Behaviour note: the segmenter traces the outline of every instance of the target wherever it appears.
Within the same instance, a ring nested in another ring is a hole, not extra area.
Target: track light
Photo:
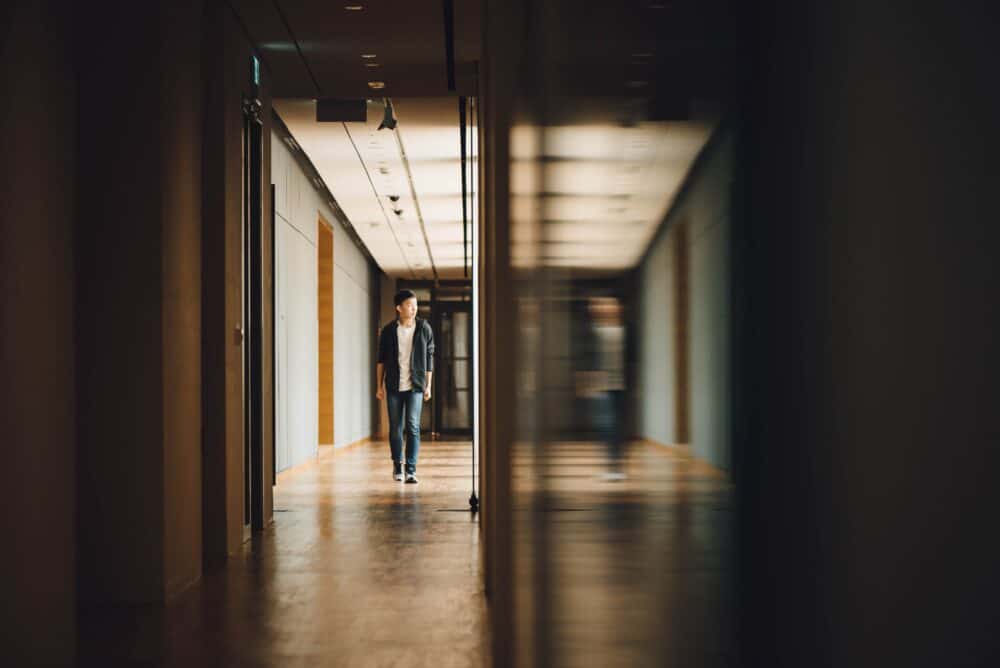
[[[394,130],[397,126],[397,121],[393,113],[392,105],[388,98],[384,98],[384,117],[377,130],[387,129]]]

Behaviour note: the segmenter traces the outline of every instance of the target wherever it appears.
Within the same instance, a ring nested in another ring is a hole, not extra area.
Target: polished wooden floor
[[[405,666],[464,667],[489,665],[488,625],[480,571],[478,523],[468,511],[472,455],[467,442],[423,441],[417,486],[393,481],[387,444],[369,443],[332,455],[326,450],[317,461],[280,476],[275,492],[275,523],[247,545],[244,553],[231,560],[224,572],[206,576],[198,586],[164,611],[105,612],[81,621],[81,654],[84,665],[255,666]]]
[[[424,441],[417,486],[392,481],[387,444],[373,442],[333,454],[325,449],[318,460],[282,475],[275,490],[275,523],[251,541],[223,572],[211,575],[166,610],[89,613],[80,625],[83,665],[214,666],[420,666],[477,668],[491,665],[488,616],[481,584],[478,523],[468,511],[471,468],[469,443]],[[724,476],[670,448],[643,443],[632,445],[625,463],[626,480],[606,480],[608,462],[600,444],[552,443],[541,452],[520,449],[514,459],[515,554],[516,661],[523,666],[730,666],[734,661],[731,609],[731,488]]]

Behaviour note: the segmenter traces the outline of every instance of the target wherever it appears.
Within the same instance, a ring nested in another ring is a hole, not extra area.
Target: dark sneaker
[[[394,463],[393,470],[393,479],[396,481],[403,481],[403,472],[401,463]]]
[[[419,482],[414,471],[406,474],[405,482],[408,484],[415,484]]]

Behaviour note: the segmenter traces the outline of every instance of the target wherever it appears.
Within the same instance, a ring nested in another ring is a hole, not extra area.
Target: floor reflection
[[[319,461],[281,476],[275,491],[275,523],[231,560],[226,571],[209,576],[165,611],[119,614],[109,612],[91,616],[81,626],[83,665],[258,666],[487,666],[489,649],[485,602],[480,583],[477,524],[468,512],[445,512],[441,510],[468,508],[471,448],[467,442],[424,442],[421,450],[420,485],[404,485],[392,480],[388,446],[378,442],[335,454],[323,451]]]
[[[625,480],[607,478],[608,461],[602,443],[551,443],[546,459],[546,474],[535,489],[520,488],[519,497],[533,508],[523,507],[522,519],[541,514],[540,531],[544,532],[547,555],[540,578],[536,572],[534,595],[521,598],[522,606],[534,605],[535,624],[550,629],[546,647],[533,647],[535,660],[561,666],[726,666],[735,663],[730,598],[733,594],[731,559],[732,509],[731,486],[722,473],[683,456],[683,450],[648,444],[633,444],[625,460]],[[536,533],[532,544],[520,543],[518,553],[537,562],[540,543]],[[523,532],[521,541],[530,540],[530,532]]]

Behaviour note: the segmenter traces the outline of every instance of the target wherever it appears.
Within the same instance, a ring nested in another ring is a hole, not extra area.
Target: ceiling
[[[607,273],[632,268],[639,263],[680,188],[693,163],[715,128],[711,121],[657,121],[626,126],[612,123],[567,124],[544,128],[539,151],[536,128],[515,128],[512,137],[512,217],[516,223],[512,231],[512,260],[516,266],[529,267],[537,264]],[[542,219],[541,239],[531,237],[533,225],[518,225],[517,221],[529,221],[538,215]]]
[[[433,98],[397,98],[392,100],[398,124],[394,131],[377,129],[384,115],[381,101],[369,102],[368,122],[320,123],[315,120],[315,100],[276,100],[273,106],[310,160],[378,265],[390,276],[422,279],[471,277],[471,238],[464,244],[463,227],[459,110],[457,98]],[[472,190],[476,156],[474,133],[470,133],[467,164],[469,189],[467,212],[469,226],[465,234],[471,234],[474,196]]]
[[[475,64],[479,59],[480,33],[480,0],[452,0],[456,91],[449,90],[444,1],[438,0],[232,0],[231,4],[241,19],[272,75],[274,98],[308,98],[327,97],[360,98],[373,95],[368,81],[382,81],[386,86],[376,94],[383,96],[415,96],[430,97],[454,94],[475,95]],[[361,58],[365,54],[375,54],[375,59]]]
[[[523,67],[548,72],[550,123],[541,135],[536,128],[515,128],[512,135],[512,212],[515,219],[542,220],[545,225],[512,227],[514,262],[618,272],[639,262],[696,158],[713,131],[728,92],[733,90],[732,0],[629,1],[551,0],[537,30],[546,36],[537,58],[524,55]],[[463,242],[458,95],[475,95],[482,0],[453,0],[453,69],[449,65],[443,0],[233,0],[233,4],[272,76],[276,110],[311,161],[377,263],[389,275],[410,278],[462,278],[471,262]],[[314,100],[323,97],[368,99],[368,122],[317,123]],[[383,99],[391,99],[399,126],[394,130],[376,130],[383,117]],[[470,160],[476,161],[476,147],[469,145]],[[468,215],[476,212],[470,192]]]

